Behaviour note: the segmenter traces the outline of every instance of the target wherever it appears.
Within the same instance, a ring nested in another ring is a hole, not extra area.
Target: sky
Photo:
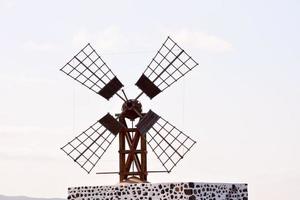
[[[89,41],[125,86],[125,91],[130,98],[134,97],[140,92],[134,85],[165,39],[169,35],[198,62],[199,66],[179,81],[150,101],[146,96],[141,97],[144,111],[152,109],[185,133],[197,141],[196,145],[170,174],[149,174],[149,182],[177,182],[188,181],[205,182],[248,183],[249,197],[256,200],[271,199],[276,200],[297,198],[300,185],[300,149],[299,144],[300,122],[300,52],[299,1],[250,1],[228,0],[194,1],[159,0],[145,1],[130,0],[92,1],[34,1],[0,0],[0,92],[0,194],[11,195],[24,195],[38,197],[67,197],[67,187],[86,185],[109,185],[118,183],[118,175],[95,175],[97,171],[118,170],[117,142],[113,144],[92,173],[88,175],[61,151],[59,148],[99,119],[108,112],[115,113],[120,112],[122,102],[116,97],[108,101],[79,84],[58,70]],[[157,169],[161,167],[153,155],[149,152],[149,169]]]

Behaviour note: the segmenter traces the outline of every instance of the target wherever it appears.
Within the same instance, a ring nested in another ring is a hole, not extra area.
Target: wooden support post
[[[122,114],[119,118],[119,122],[123,124],[125,128],[119,133],[119,156],[120,182],[123,182],[133,176],[143,182],[147,182],[147,144],[146,140],[136,128],[128,128],[125,118]],[[134,163],[136,167],[136,172],[131,167]],[[127,146],[130,149],[126,149]]]

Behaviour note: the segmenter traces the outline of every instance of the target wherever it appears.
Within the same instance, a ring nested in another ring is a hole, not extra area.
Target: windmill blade
[[[185,155],[193,146],[196,142],[188,136],[167,121],[150,110],[142,119],[136,126],[142,134],[147,134],[147,141],[150,147],[153,151],[166,170],[166,171],[170,172]]]
[[[97,163],[101,158],[116,137],[117,133],[121,130],[122,126],[120,123],[109,114],[107,114],[102,118],[65,145],[61,149],[78,164],[88,173],[90,173]]]
[[[116,93],[121,99],[125,101],[117,92],[124,86],[113,73],[111,70],[97,53],[89,43],[65,65],[59,70],[63,71],[66,74],[72,78],[103,97],[108,100]]]
[[[193,60],[188,54],[169,37],[167,37],[166,41],[165,41],[148,66],[142,75],[139,79],[136,84],[142,91],[144,93],[151,99],[169,87],[175,82],[199,64]],[[141,93],[136,99],[142,94]]]

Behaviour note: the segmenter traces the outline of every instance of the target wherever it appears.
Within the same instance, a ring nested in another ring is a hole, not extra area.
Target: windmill
[[[123,89],[123,85],[90,44],[88,44],[65,65],[61,69],[61,71],[91,90],[108,100],[115,95],[119,97],[123,102],[120,113],[115,114],[114,116],[108,113],[80,134],[66,144],[61,149],[89,174],[118,135],[119,141],[119,172],[114,172],[119,174],[120,182],[147,182],[147,174],[155,171],[147,171],[147,147],[150,147],[163,166],[166,172],[170,172],[192,147],[196,142],[174,126],[169,122],[150,109],[146,114],[142,110],[142,105],[139,100],[141,95],[145,94],[151,99],[166,89],[198,65],[182,48],[168,36],[146,69],[135,84],[141,91],[135,98],[129,99]],[[106,173],[115,173],[113,172],[103,172]]]

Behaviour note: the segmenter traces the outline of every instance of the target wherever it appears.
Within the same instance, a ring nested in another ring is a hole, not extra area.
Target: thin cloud
[[[26,51],[35,51],[40,52],[51,51],[55,51],[60,48],[59,47],[53,43],[48,43],[38,42],[31,40],[24,42],[22,46],[22,50],[23,49]]]
[[[175,30],[171,31],[165,31],[165,33],[171,33],[171,37],[173,35],[177,42],[184,45],[184,46],[188,46],[189,48],[193,48],[198,49],[202,51],[206,51],[210,53],[224,53],[233,51],[233,44],[228,41],[217,36],[206,33],[201,31],[185,30]]]
[[[153,34],[149,35],[149,33],[133,32],[128,33],[124,31],[116,26],[109,26],[107,28],[92,32],[87,30],[81,30],[74,34],[72,40],[72,44],[78,48],[83,47],[86,43],[90,42],[101,49],[102,53],[126,52],[143,51],[157,51],[161,44],[168,35],[175,39],[178,43],[184,47],[198,49],[210,53],[224,53],[234,51],[233,44],[226,40],[222,38],[215,35],[209,34],[202,31],[198,31],[185,29],[176,30],[160,29]]]
[[[97,31],[91,31],[83,29],[75,33],[72,39],[72,44],[77,48],[82,47],[89,42],[104,54],[125,53],[132,53],[147,52],[147,53],[151,51],[156,52],[160,45],[162,41],[159,40],[160,30],[150,36],[149,33],[139,32],[127,32],[120,28],[116,26],[109,26],[105,28]]]
[[[12,0],[1,0],[0,3],[0,10],[7,10],[12,9],[16,6],[16,2]]]
[[[63,129],[65,130],[59,129],[61,130],[55,129],[49,129],[49,127],[48,126],[45,130],[45,127],[29,126],[10,126],[0,125],[0,133],[3,135],[15,136],[20,135],[38,135],[42,133],[48,135],[59,135],[63,133],[65,131],[70,131]]]
[[[2,138],[0,142],[0,160],[4,159],[9,160],[16,160],[20,159],[25,160],[48,160],[59,159],[59,147],[57,143],[57,139],[63,134],[64,130],[51,129],[48,127],[40,128],[42,127],[26,126],[17,126],[13,127],[0,125],[0,134]]]
[[[73,46],[77,47],[78,48],[83,46],[89,42],[93,43],[97,46],[101,47],[102,51],[109,51],[107,52],[116,51],[122,49],[126,46],[127,41],[125,37],[125,34],[121,32],[121,30],[115,26],[111,26],[104,29],[97,31],[91,32],[87,30],[81,30],[74,34],[72,41]]]
[[[32,161],[36,161],[55,160],[59,160],[60,157],[58,153],[54,154],[54,153],[44,151],[42,152],[33,152],[33,150],[27,149],[22,149],[24,150],[19,149],[14,151],[2,151],[0,148],[0,159],[3,160],[24,160],[28,161],[28,160]]]

